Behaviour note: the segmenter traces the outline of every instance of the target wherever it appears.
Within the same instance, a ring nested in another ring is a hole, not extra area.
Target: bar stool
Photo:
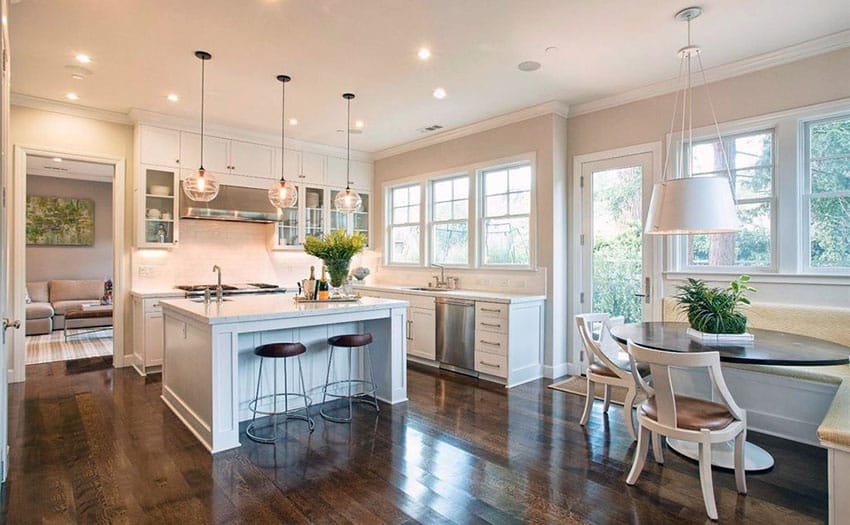
[[[315,423],[309,415],[309,409],[312,403],[311,399],[307,396],[301,364],[300,355],[306,353],[306,348],[302,343],[275,343],[258,346],[253,352],[260,357],[260,367],[255,398],[249,404],[249,408],[253,413],[251,422],[246,429],[246,435],[254,441],[261,443],[274,443],[277,438],[277,415],[284,415],[284,422],[291,418],[306,421],[309,427],[310,432],[314,431]],[[260,397],[260,389],[262,382],[263,362],[267,359],[282,359],[284,370],[284,392],[279,394],[276,390],[277,379],[275,374],[275,392]],[[288,392],[287,375],[287,360],[293,357],[297,358],[301,387],[301,394]],[[264,437],[257,434],[255,430],[255,425],[257,414],[271,416],[273,421],[273,434],[269,437]],[[291,414],[288,407],[288,401],[290,397],[300,398],[304,400],[304,414]],[[269,398],[273,398],[273,412],[257,410],[258,403]],[[283,412],[278,412],[278,398],[283,398],[284,408]]]
[[[325,419],[333,422],[350,423],[352,419],[352,402],[361,402],[374,405],[376,412],[380,411],[376,396],[377,387],[374,381],[374,375],[369,347],[373,340],[371,333],[361,334],[338,335],[330,338],[326,341],[330,347],[330,354],[326,379],[323,389],[323,397],[320,415]],[[330,382],[330,375],[333,368],[335,348],[348,348],[348,378]],[[360,348],[365,354],[368,365],[368,371],[369,379],[353,379],[352,374],[352,359],[355,348]],[[348,417],[343,417],[332,416],[325,412],[325,404],[328,397],[344,399],[348,399]],[[336,393],[328,389],[337,385],[347,387],[347,393]],[[351,392],[353,387],[358,387],[360,391]]]

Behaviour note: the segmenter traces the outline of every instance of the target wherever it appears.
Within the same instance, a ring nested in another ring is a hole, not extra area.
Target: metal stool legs
[[[254,441],[261,443],[274,443],[278,437],[277,432],[278,416],[282,414],[284,423],[291,419],[298,419],[308,423],[309,431],[313,432],[315,425],[314,421],[309,415],[309,409],[312,404],[310,397],[306,395],[306,390],[300,356],[297,357],[301,387],[301,393],[289,393],[288,388],[287,359],[282,359],[284,368],[284,393],[277,393],[277,376],[275,375],[274,388],[276,392],[264,396],[260,396],[263,366],[265,359],[261,357],[255,399],[249,403],[249,408],[253,413],[251,422],[246,429],[246,435]],[[257,414],[270,416],[272,420],[273,431],[270,436],[262,436],[257,434],[255,425]],[[296,410],[303,410],[304,414],[289,413],[288,402],[290,397],[300,398],[304,400],[305,408]],[[271,412],[258,410],[257,407],[260,402],[270,398],[273,402],[273,408]],[[283,412],[278,412],[278,398],[283,398],[284,408]]]
[[[352,379],[352,358],[354,351],[354,347],[348,347],[348,379],[330,382],[330,376],[333,365],[335,347],[331,345],[325,384],[322,389],[323,393],[322,404],[320,408],[320,415],[327,420],[340,423],[350,423],[352,420],[353,402],[367,403],[374,406],[377,412],[381,412],[376,397],[377,386],[374,380],[374,373],[372,365],[371,354],[368,346],[359,347],[366,355],[368,374],[368,379]],[[325,406],[328,397],[348,400],[348,409],[347,416],[343,417],[333,416],[327,413]],[[341,386],[347,387],[347,393],[335,393],[332,387]],[[357,392],[352,392],[352,388],[358,386],[362,389]]]

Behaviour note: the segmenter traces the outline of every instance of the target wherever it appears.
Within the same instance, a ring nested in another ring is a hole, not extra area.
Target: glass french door
[[[580,243],[582,257],[581,312],[604,312],[614,316],[623,316],[626,323],[653,319],[655,240],[642,234],[653,183],[653,153],[641,153],[582,163],[580,186],[581,192],[582,225]]]

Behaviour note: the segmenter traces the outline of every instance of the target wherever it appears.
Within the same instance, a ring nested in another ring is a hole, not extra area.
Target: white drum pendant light
[[[201,136],[200,147],[200,166],[198,170],[190,176],[182,181],[182,185],[184,192],[189,198],[195,201],[208,202],[216,198],[219,192],[219,184],[214,175],[205,171],[203,164],[204,138],[204,98],[205,62],[212,58],[210,53],[203,51],[196,51],[195,56],[201,60],[201,119],[200,132]]]
[[[350,146],[351,127],[350,122],[350,113],[351,99],[355,98],[355,95],[351,93],[346,93],[342,95],[347,101],[348,106],[347,111],[347,125],[346,129],[347,135],[347,157],[346,180],[347,184],[345,190],[340,191],[335,197],[334,202],[335,208],[340,212],[350,214],[359,211],[362,205],[362,199],[356,191],[350,189],[350,163],[351,159]]]
[[[279,181],[275,181],[268,190],[268,198],[272,205],[281,209],[294,207],[297,202],[297,188],[290,182],[285,180],[285,129],[286,125],[285,114],[285,86],[292,78],[286,75],[278,75],[277,80],[281,82],[282,88],[281,134],[281,176]]]
[[[726,176],[692,176],[692,145],[693,141],[692,102],[692,58],[696,58],[707,96],[708,89],[699,47],[691,44],[690,22],[702,13],[701,7],[690,7],[677,12],[674,18],[688,23],[688,45],[680,50],[680,79],[686,75],[686,82],[676,96],[670,130],[672,136],[681,98],[681,132],[679,150],[679,160],[684,172],[682,178],[668,179],[670,148],[668,148],[661,182],[654,185],[648,212],[644,233],[652,235],[732,233],[741,230],[731,186],[731,175],[727,156],[710,96],[708,101],[722,154]],[[686,151],[689,158],[684,159]]]

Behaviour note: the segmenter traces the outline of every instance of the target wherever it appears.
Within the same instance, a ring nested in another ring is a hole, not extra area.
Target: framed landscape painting
[[[92,246],[94,242],[94,200],[59,197],[27,196],[26,235],[26,241],[28,245],[68,246]]]

